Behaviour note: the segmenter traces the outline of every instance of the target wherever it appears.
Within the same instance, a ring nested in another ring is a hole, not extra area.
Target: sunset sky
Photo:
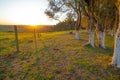
[[[0,0],[0,25],[15,25],[13,24],[22,25],[20,24],[25,25],[39,25],[37,24],[44,25],[50,25],[55,24],[58,22],[53,20],[52,20],[47,17],[44,13],[45,9],[48,7],[48,3],[47,0]]]

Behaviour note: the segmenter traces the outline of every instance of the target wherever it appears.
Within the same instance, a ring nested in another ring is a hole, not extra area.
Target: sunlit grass
[[[82,31],[81,34],[81,40],[75,40],[74,37],[74,33],[69,35],[69,31],[64,31],[62,32],[61,32],[41,33],[41,37],[37,37],[38,45],[38,50],[39,51],[35,52],[34,45],[33,33],[19,33],[20,53],[16,54],[14,54],[15,49],[14,34],[15,33],[5,33],[5,32],[0,34],[0,41],[2,46],[0,46],[0,56],[5,56],[1,58],[0,59],[0,79],[11,80],[18,80],[16,79],[25,80],[31,80],[29,79],[36,80],[102,80],[119,80],[120,75],[119,77],[120,72],[119,69],[113,68],[108,65],[111,61],[112,56],[113,52],[113,46],[114,44],[113,37],[107,36],[106,39],[106,49],[98,48],[96,44],[96,48],[92,48],[89,46],[84,46],[88,39],[88,34],[86,31]],[[97,38],[95,41],[97,45]]]

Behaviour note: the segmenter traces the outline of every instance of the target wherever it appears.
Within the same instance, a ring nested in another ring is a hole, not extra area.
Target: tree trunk
[[[118,30],[115,38],[114,51],[112,62],[112,66],[113,65],[117,67],[120,68],[120,31]],[[120,26],[120,25],[119,24],[119,26]]]
[[[88,30],[87,30],[89,34],[89,40],[88,45],[93,46],[91,47],[95,47],[94,42],[94,24],[93,15],[91,15],[89,19],[88,17],[89,23]]]
[[[110,36],[114,37],[112,36],[114,36],[114,31],[112,30],[110,30]]]
[[[115,67],[120,68],[120,23],[119,21],[117,32],[115,38],[114,48],[114,52],[112,60],[112,65],[117,66]],[[120,6],[119,6],[118,10],[119,8],[118,12],[119,10],[119,18],[118,18],[120,21]],[[120,3],[120,0],[119,1]]]
[[[76,23],[75,24],[75,28],[76,34],[75,35],[75,39],[79,40],[80,38],[79,32],[81,25],[81,11],[78,11],[77,13],[78,17]]]
[[[76,30],[75,39],[79,40],[80,39],[79,30]]]
[[[99,30],[97,35],[98,37],[98,41],[99,47],[105,48],[105,32],[100,31]]]
[[[94,42],[94,31],[90,30],[89,33],[89,44],[93,47],[95,47]]]

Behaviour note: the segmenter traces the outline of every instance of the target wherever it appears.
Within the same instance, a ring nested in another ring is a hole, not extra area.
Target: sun
[[[41,0],[15,0],[12,2],[11,0],[9,4],[6,3],[6,4],[2,10],[1,9],[2,13],[0,16],[0,24],[15,25],[53,25],[57,23],[59,23],[55,20],[51,20],[46,16],[45,12],[44,12],[47,7],[46,8],[45,4],[41,4],[38,2],[36,1],[43,1]]]

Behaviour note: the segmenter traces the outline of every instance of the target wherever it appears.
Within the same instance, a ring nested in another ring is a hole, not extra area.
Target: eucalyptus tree
[[[110,27],[111,25],[110,30],[110,35],[113,36],[114,36],[117,30],[119,22],[119,13],[116,5],[115,4],[111,10],[113,12],[111,16],[111,23]]]
[[[68,0],[63,0],[76,14],[77,18],[76,16],[75,28],[76,34],[75,38],[78,39],[80,39],[79,33],[80,27],[81,29],[81,25],[82,13],[81,4],[81,0],[70,0],[66,1]]]
[[[104,20],[103,21],[104,21],[104,25],[108,31],[109,30],[110,35],[113,36],[115,31],[116,32],[116,29],[118,27],[118,11],[116,5],[113,3],[108,2],[105,4],[105,8],[104,9],[106,10],[103,13],[104,16],[103,17]],[[104,13],[105,12],[105,13]]]
[[[112,65],[116,66],[116,67],[120,68],[120,21],[119,22],[119,28],[118,26],[117,32],[115,38],[114,48],[114,52],[112,61]],[[119,6],[120,0],[116,0],[119,1],[117,2],[118,6],[119,16],[120,14],[120,4]],[[115,0],[113,0],[113,1],[117,1]],[[120,19],[120,15],[119,17],[119,19]]]
[[[89,23],[88,27],[89,31],[89,41],[88,45],[89,43],[93,48],[94,46],[94,30],[96,29],[97,36],[98,40],[98,43],[100,47],[105,48],[105,35],[106,29],[112,29],[112,31],[115,27],[114,28],[115,20],[117,18],[116,14],[114,1],[104,0],[81,0],[82,5],[82,9],[84,13],[84,14],[88,19],[88,23]],[[88,4],[85,4],[86,3]],[[116,18],[115,17],[116,15]],[[117,23],[116,24],[117,26]]]
[[[45,13],[51,18],[57,20],[61,19],[60,18],[61,14],[65,14],[69,12],[73,12],[76,16],[75,21],[75,28],[76,34],[75,38],[78,39],[80,39],[79,32],[79,30],[81,26],[81,22],[82,10],[80,6],[80,1],[82,0],[48,0],[49,2],[49,7],[50,8],[46,9]],[[60,15],[58,15],[59,13]]]
[[[57,21],[61,22],[60,17],[63,15],[60,15],[64,13],[62,12],[65,12],[67,7],[63,4],[61,0],[48,0],[49,4],[48,8],[45,10],[45,14],[51,19],[57,20]],[[64,8],[65,11],[63,11]]]
[[[96,2],[95,0],[95,12],[94,13],[96,21],[96,31],[98,40],[98,44],[100,47],[105,48],[104,39],[105,41],[105,30],[104,32],[105,28],[103,24],[103,21],[102,21],[104,14],[103,16],[105,9],[104,11],[105,8],[101,0],[97,0]]]
[[[75,16],[75,14],[71,12],[70,12],[66,14],[68,15],[67,16],[65,20],[66,24],[70,27],[71,31],[74,27],[75,21],[74,22]]]
[[[96,1],[92,0],[81,0],[82,9],[84,14],[88,19],[88,26],[89,38],[89,42],[86,44],[90,44],[92,47],[96,47],[94,45],[94,28],[95,30],[94,23],[94,6],[95,8],[94,2]]]
[[[99,47],[105,48],[105,33],[107,28],[110,28],[110,26],[113,28],[113,25],[111,24],[111,21],[113,21],[112,23],[114,23],[114,21],[113,20],[116,19],[114,17],[115,15],[114,7],[115,7],[114,1],[109,1],[109,0],[97,0],[97,1],[95,1],[95,11],[94,11],[94,16],[95,16],[96,23],[97,25],[96,25],[96,33],[97,33],[98,43],[99,44]],[[110,23],[109,22],[110,22]]]

